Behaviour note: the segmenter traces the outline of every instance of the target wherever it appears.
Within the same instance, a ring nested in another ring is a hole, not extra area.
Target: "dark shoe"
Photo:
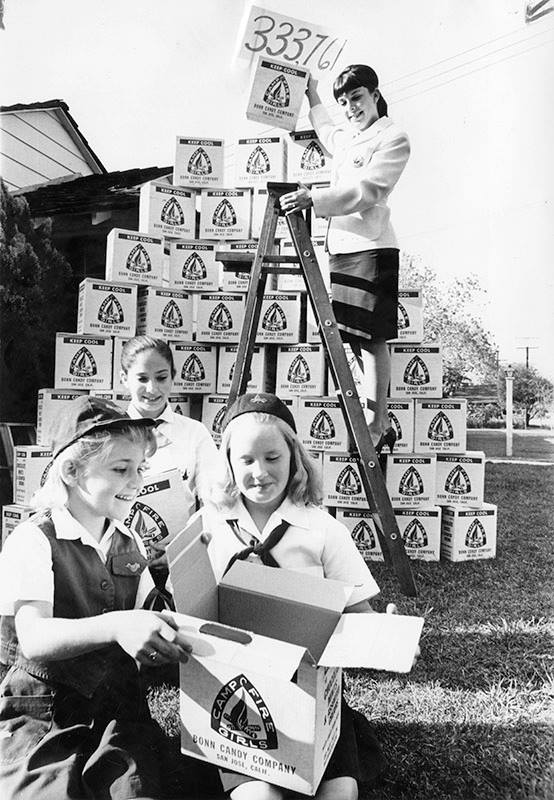
[[[391,454],[393,453],[395,444],[397,439],[397,434],[394,427],[390,426],[381,434],[377,443],[375,449],[382,472],[386,472],[387,454],[382,452],[383,449],[386,445],[389,449]]]

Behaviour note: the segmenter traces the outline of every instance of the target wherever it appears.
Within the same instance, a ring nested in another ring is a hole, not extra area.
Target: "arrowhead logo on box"
[[[376,541],[374,533],[370,526],[365,520],[361,520],[354,528],[352,532],[352,536],[355,542],[360,545],[363,545],[369,549],[375,549],[376,545]]]
[[[403,439],[402,432],[402,428],[400,423],[398,419],[394,413],[389,410],[388,415],[391,425],[394,429],[396,433],[396,441]]]
[[[124,320],[124,315],[123,308],[114,294],[110,293],[103,301],[99,309],[97,317],[99,321],[108,324],[121,324]]]
[[[237,219],[236,213],[232,205],[225,197],[215,209],[212,220],[212,224],[221,227],[230,227],[237,224]]]
[[[242,746],[263,750],[273,750],[278,748],[278,744],[276,728],[268,708],[262,697],[247,677],[241,674],[231,680],[221,688],[214,700],[211,712],[211,728],[226,738]]]
[[[454,494],[460,495],[469,494],[471,491],[471,482],[467,473],[461,465],[457,465],[449,474],[445,482],[445,491]]]
[[[176,302],[172,299],[166,305],[162,313],[161,322],[164,327],[175,329],[183,326],[183,318],[180,310]]]
[[[301,354],[297,354],[290,366],[288,371],[287,378],[289,382],[299,384],[307,383],[310,379],[310,372],[308,364]]]
[[[97,366],[94,358],[89,350],[83,345],[75,354],[70,364],[69,371],[70,374],[77,377],[90,377],[97,374]]]
[[[257,175],[266,173],[270,171],[270,161],[264,149],[258,145],[255,148],[250,155],[247,162],[246,169],[247,174]]]
[[[181,378],[191,382],[199,382],[205,379],[205,370],[203,365],[199,358],[193,352],[186,360],[183,365],[181,373]]]
[[[213,421],[212,426],[212,431],[217,434],[221,434],[222,430],[222,426],[224,418],[226,412],[226,408],[224,405],[216,414]]]
[[[487,542],[485,529],[478,519],[475,519],[467,530],[465,541],[466,547],[473,548],[478,548],[484,546]]]
[[[127,258],[126,267],[128,270],[140,273],[145,273],[151,271],[151,261],[149,256],[142,244],[138,243],[130,252]]]
[[[430,382],[430,378],[428,368],[421,358],[416,354],[410,361],[406,367],[403,379],[405,383],[416,386],[426,384]]]
[[[161,212],[161,221],[166,224],[175,226],[184,224],[184,214],[182,209],[175,197],[171,197],[164,205]]]
[[[40,487],[42,487],[46,481],[52,465],[53,464],[53,460],[49,461],[49,462],[44,470],[39,483]]]
[[[290,102],[290,89],[288,83],[283,75],[280,75],[269,84],[264,94],[263,100],[271,106],[277,108],[284,108],[288,106]]]
[[[409,327],[410,323],[409,317],[403,305],[398,301],[397,312],[397,325],[398,329],[406,329]]]
[[[222,331],[231,329],[232,325],[232,317],[228,308],[224,303],[219,303],[211,313],[208,322],[208,327],[213,330]]]
[[[267,310],[262,321],[262,329],[270,331],[284,331],[287,327],[287,322],[285,314],[280,305],[275,301]]]
[[[428,438],[435,441],[445,441],[453,439],[454,434],[452,424],[444,412],[440,411],[432,420],[429,426],[427,434]]]
[[[323,409],[317,413],[312,422],[310,429],[310,436],[317,439],[323,440],[327,440],[335,437],[336,434],[335,427],[331,418],[327,412]]]
[[[230,381],[232,381],[235,369],[235,365],[236,363],[237,362],[233,363],[230,369],[228,379]],[[251,368],[248,373],[247,383],[249,383],[252,379],[252,375]]]
[[[399,493],[408,496],[414,496],[422,494],[424,490],[423,481],[417,469],[412,465],[406,471],[402,477],[399,486]]]
[[[183,266],[182,273],[182,277],[189,280],[201,280],[207,277],[207,270],[203,259],[195,252],[188,257]]]
[[[338,476],[335,489],[340,494],[352,496],[361,493],[362,489],[361,481],[352,466],[347,465]]]
[[[150,558],[153,554],[152,545],[168,536],[169,532],[164,521],[157,512],[147,505],[137,500],[136,500],[132,507],[131,512],[125,523],[129,529],[138,535],[144,544]]]
[[[415,518],[405,529],[403,537],[405,542],[412,547],[421,548],[428,545],[428,538],[426,530],[420,522]]]
[[[187,167],[187,173],[200,176],[204,175],[208,175],[212,173],[212,165],[209,157],[206,151],[202,147],[198,147],[193,153],[190,158]]]
[[[177,405],[175,405],[173,409],[175,414],[183,415],[183,412],[181,407],[178,403]]]
[[[324,167],[326,162],[323,151],[317,142],[311,142],[305,149],[302,155],[300,164],[301,168],[307,171],[313,171]]]

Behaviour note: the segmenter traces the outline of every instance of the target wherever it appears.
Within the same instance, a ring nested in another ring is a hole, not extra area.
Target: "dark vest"
[[[54,579],[54,617],[77,619],[98,615],[112,611],[134,608],[140,577],[147,563],[138,550],[133,539],[116,530],[113,536],[105,565],[93,548],[82,543],[80,539],[74,540],[57,539],[53,522],[48,515],[38,517],[35,523],[47,538],[51,547]],[[89,698],[103,682],[136,670],[135,662],[115,643],[66,660],[38,662],[26,659],[19,646],[13,617],[2,617],[0,629],[0,661],[6,664],[19,666],[40,679],[70,687]]]

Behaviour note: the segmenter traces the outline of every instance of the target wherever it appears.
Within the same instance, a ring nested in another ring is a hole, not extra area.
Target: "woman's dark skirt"
[[[399,250],[395,248],[384,248],[345,254],[329,254],[329,263],[333,310],[344,341],[370,341],[395,339],[398,335],[397,322]]]

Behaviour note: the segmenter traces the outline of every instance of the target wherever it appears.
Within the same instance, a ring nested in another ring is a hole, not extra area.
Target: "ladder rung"
[[[226,251],[216,251],[215,259],[224,263],[251,265],[253,263],[255,256],[253,253],[241,253]],[[268,254],[263,256],[262,263],[266,264],[270,263],[281,264],[299,264],[300,260],[297,256],[289,255]]]

